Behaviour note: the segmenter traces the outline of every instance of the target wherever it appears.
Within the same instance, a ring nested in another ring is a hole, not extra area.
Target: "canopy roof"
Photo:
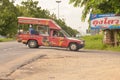
[[[58,24],[54,23],[56,22],[50,19],[37,18],[23,17],[18,17],[18,23],[21,24],[32,24],[45,25],[49,26],[50,29],[61,29],[61,28]]]

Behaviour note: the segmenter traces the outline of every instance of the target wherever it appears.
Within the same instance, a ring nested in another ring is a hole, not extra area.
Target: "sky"
[[[84,22],[81,21],[82,12],[83,8],[78,7],[80,8],[73,7],[73,4],[69,4],[69,0],[61,0],[61,3],[59,3],[59,18],[61,18],[62,19],[63,17],[67,25],[74,29],[77,29],[81,34],[85,34],[86,32],[87,27],[88,29],[88,24],[87,20]],[[56,0],[33,0],[35,1],[39,1],[39,5],[37,6],[43,7],[41,8],[49,10],[51,14],[54,13],[58,16],[58,3],[56,3]],[[22,0],[16,0],[16,4],[17,4],[21,3],[19,2],[24,0]]]

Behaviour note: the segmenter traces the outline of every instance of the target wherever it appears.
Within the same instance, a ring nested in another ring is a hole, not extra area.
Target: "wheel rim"
[[[30,44],[31,47],[34,47],[35,46],[35,42],[33,41],[31,41]]]
[[[71,44],[70,48],[72,49],[70,50],[76,50],[77,48],[76,44]]]
[[[36,42],[31,40],[29,43],[29,47],[31,48],[35,48],[37,44]]]

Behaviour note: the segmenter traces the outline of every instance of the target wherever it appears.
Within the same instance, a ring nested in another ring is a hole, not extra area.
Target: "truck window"
[[[66,32],[63,30],[60,31],[64,36],[69,37],[71,36]]]
[[[53,31],[53,36],[56,37],[64,37],[64,34],[60,31]]]
[[[39,34],[47,36],[49,35],[49,30],[48,26],[40,25],[39,24],[38,29]]]
[[[57,31],[53,31],[53,35],[54,37],[58,37],[58,32]]]

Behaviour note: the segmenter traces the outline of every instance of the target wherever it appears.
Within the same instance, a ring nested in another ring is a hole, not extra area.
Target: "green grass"
[[[15,40],[12,38],[0,38],[0,42],[5,42]]]
[[[120,51],[120,46],[116,47],[107,47],[106,51],[107,50],[116,51]]]
[[[103,44],[102,39],[103,41],[103,35],[96,35],[92,36],[84,36],[83,38],[85,41],[85,49],[90,49],[103,50],[107,50],[116,51],[120,51],[120,46],[116,47],[115,47],[109,45]]]

